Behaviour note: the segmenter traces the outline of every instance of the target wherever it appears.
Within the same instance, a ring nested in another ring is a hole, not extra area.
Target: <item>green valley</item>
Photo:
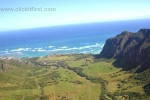
[[[94,55],[88,54],[64,54],[60,55],[54,55],[42,57],[32,58],[23,58],[19,60],[17,59],[0,59],[1,66],[0,75],[0,100],[100,100],[128,100],[130,97],[130,100],[135,100],[143,98],[147,99],[149,97],[145,93],[144,88],[143,90],[144,83],[141,83],[140,80],[135,79],[135,73],[131,71],[124,71],[120,68],[116,68],[113,63],[116,59],[96,59]]]

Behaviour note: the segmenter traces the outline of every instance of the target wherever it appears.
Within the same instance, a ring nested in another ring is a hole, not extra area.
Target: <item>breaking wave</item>
[[[100,53],[96,51],[100,51],[102,48],[104,44],[98,44],[98,43],[90,45],[87,45],[87,42],[85,45],[81,46],[75,46],[73,47],[69,46],[71,47],[67,46],[60,46],[62,47],[52,46],[42,47],[38,48],[40,47],[30,48],[19,48],[10,50],[6,49],[5,51],[0,51],[0,56],[14,56],[14,55],[19,57],[23,57],[27,54],[29,53],[34,54],[40,54],[44,56],[44,55],[48,55],[56,53]],[[32,56],[34,56],[33,54]]]

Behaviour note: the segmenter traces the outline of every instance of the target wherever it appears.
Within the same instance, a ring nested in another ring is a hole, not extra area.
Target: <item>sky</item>
[[[93,22],[112,21],[120,20],[139,19],[150,18],[150,8],[149,3],[150,5],[150,0],[1,0],[0,3],[0,31],[14,30],[21,29],[32,28],[50,26],[64,25],[71,24],[89,23]],[[33,8],[32,11],[5,11],[6,7],[8,9],[17,9]],[[35,8],[39,8],[43,10],[41,11],[34,11]],[[47,9],[48,8],[52,10],[50,11],[42,11],[46,8]]]

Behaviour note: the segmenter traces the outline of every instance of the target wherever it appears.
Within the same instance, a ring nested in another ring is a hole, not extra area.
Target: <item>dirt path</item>
[[[39,90],[41,88],[37,82],[36,78],[34,76],[34,79]]]

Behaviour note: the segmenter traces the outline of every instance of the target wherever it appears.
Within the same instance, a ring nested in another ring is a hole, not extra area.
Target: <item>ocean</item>
[[[100,22],[90,23],[78,24],[66,25],[54,26],[37,28],[27,29],[8,31],[6,31],[0,32],[0,57],[5,57],[5,56],[22,58],[23,57],[39,57],[47,55],[58,54],[79,53],[86,53],[99,54],[103,47],[107,39],[115,36],[126,30],[132,32],[137,32],[139,29],[144,28],[150,28],[150,19],[138,19],[134,20],[128,20],[118,21]]]

